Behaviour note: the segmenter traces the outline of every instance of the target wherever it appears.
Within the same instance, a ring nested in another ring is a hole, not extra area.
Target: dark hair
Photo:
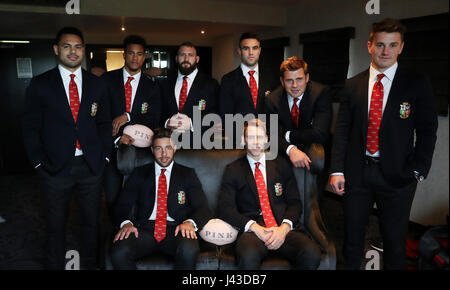
[[[155,144],[155,142],[157,139],[166,138],[171,138],[172,132],[170,129],[164,128],[158,128],[156,129],[155,130],[155,135],[154,133],[152,144]]]
[[[133,44],[141,45],[145,51],[146,46],[146,42],[145,39],[140,36],[136,35],[128,35],[123,41],[123,47],[126,52],[126,50],[128,45]]]
[[[280,66],[280,76],[284,78],[284,72],[287,71],[295,71],[301,69],[305,70],[304,71],[305,75],[308,74],[308,67],[307,63],[303,60],[296,56],[293,56],[289,58],[285,60],[284,60]]]
[[[95,58],[90,61],[90,66],[91,68],[95,67],[99,67],[105,70],[107,69],[106,65],[106,61],[102,59],[97,59]]]
[[[197,53],[197,51],[195,46],[192,42],[186,41],[188,42],[184,42],[179,45],[177,51],[177,55],[181,47],[185,46],[186,47],[190,47],[194,48]]]
[[[247,134],[247,131],[248,127],[252,126],[257,127],[261,127],[267,135],[266,126],[265,122],[257,118],[255,118],[245,122],[244,125],[243,131],[244,135],[245,138]]]
[[[247,39],[255,39],[259,42],[261,42],[260,38],[259,37],[256,33],[248,32],[244,32],[241,36],[239,40],[239,47],[240,47],[242,40]]]
[[[369,40],[372,41],[374,36],[377,32],[386,32],[391,33],[396,32],[400,33],[402,42],[404,38],[404,34],[406,31],[406,27],[398,20],[390,18],[386,18],[380,22],[376,22],[372,24]]]
[[[82,43],[84,43],[84,38],[82,33],[78,28],[74,27],[64,27],[58,31],[56,35],[55,44],[59,44],[60,41],[63,35],[69,34],[76,35],[82,40]]]

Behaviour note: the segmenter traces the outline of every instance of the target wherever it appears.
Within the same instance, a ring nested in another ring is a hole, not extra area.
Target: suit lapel
[[[404,84],[402,71],[398,67],[395,76],[394,74],[394,79],[392,83],[390,91],[388,97],[385,109],[383,113],[381,122],[380,126],[380,130],[382,129],[386,119],[387,119],[394,113],[392,113],[395,108],[396,104],[401,103],[396,100],[396,99],[402,97],[402,96],[401,92],[405,90],[403,88],[403,84]],[[397,110],[399,109],[398,107]]]
[[[312,111],[311,106],[312,106],[311,93],[311,88],[310,84],[308,84],[301,101],[299,105],[299,128],[303,128],[309,125],[310,124],[307,124],[309,118],[308,115]]]
[[[131,111],[136,114],[140,112],[141,106],[140,98],[141,100],[144,96],[145,88],[145,80],[144,78],[146,77],[142,71],[141,76],[138,85],[133,103],[132,109]]]
[[[147,177],[149,188],[147,189],[149,204],[149,208],[145,210],[150,214],[151,214],[154,207],[154,204],[156,199],[157,191],[156,193],[155,174],[155,163],[153,162],[151,167],[149,169]]]
[[[274,189],[275,179],[277,171],[277,167],[275,162],[271,160],[266,160],[266,173],[267,185],[266,183],[268,195],[270,202],[271,206],[273,203]]]
[[[197,72],[197,74],[192,84],[188,94],[186,102],[183,108],[183,113],[187,115],[192,117],[193,115],[192,108],[195,104],[194,103],[196,96],[200,95],[201,81],[201,79],[200,72]]]
[[[279,108],[278,112],[280,112],[281,113],[277,115],[281,118],[282,123],[284,126],[286,131],[292,130],[293,126],[291,117],[291,113],[289,109],[288,97],[285,91],[283,89],[283,93],[280,95],[279,104]]]
[[[84,117],[85,114],[90,113],[91,99],[90,93],[90,89],[91,85],[89,77],[86,75],[87,73],[86,71],[82,70],[82,94],[81,98],[80,109],[78,114],[78,118],[77,120],[83,117]]]
[[[239,81],[238,81],[240,88],[240,89],[247,97],[247,103],[251,105],[252,108],[254,108],[253,98],[252,97],[249,85],[247,82],[246,77],[244,77],[241,67],[239,67],[237,71],[238,76],[237,77]]]
[[[71,110],[69,100],[68,102],[68,97],[66,93],[61,75],[57,66],[54,70],[53,77],[53,81],[55,92],[54,96],[55,100],[54,101],[58,103],[60,107],[64,108],[63,110],[63,114],[66,119],[70,122],[70,121],[74,123],[74,121]]]
[[[360,113],[360,120],[362,121],[361,130],[362,135],[364,144],[366,144],[367,137],[368,123],[368,97],[369,75],[369,70],[366,70],[364,74],[361,77],[361,85],[359,85],[357,89],[358,90],[356,93],[358,97],[358,101],[360,105],[361,110]]]
[[[244,168],[244,172],[246,172],[246,177],[247,183],[249,186],[253,194],[253,196],[258,202],[259,204],[259,197],[256,184],[255,178],[253,174],[253,172],[249,164],[248,160],[246,156],[244,156],[241,160],[243,168]]]
[[[175,90],[176,83],[177,79],[177,74],[175,74],[168,77],[169,101],[168,99],[169,105],[169,111],[172,112],[178,112],[178,105],[176,101]]]

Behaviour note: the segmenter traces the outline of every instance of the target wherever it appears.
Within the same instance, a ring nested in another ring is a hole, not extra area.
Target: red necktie
[[[260,163],[256,161],[255,166],[256,164],[255,173],[255,179],[261,207],[264,221],[266,227],[270,228],[271,227],[276,227],[277,223],[273,215],[271,208],[266,185],[264,179],[263,175],[260,169],[259,168]]]
[[[131,77],[128,77],[128,79],[125,85],[125,92],[126,108],[126,112],[131,112],[131,106],[132,94],[132,90],[131,81],[135,78]]]
[[[379,150],[379,130],[381,122],[384,90],[381,80],[385,75],[383,74],[379,74],[373,88],[369,113],[369,117],[366,148],[372,155]]]
[[[167,182],[166,177],[164,173],[167,169],[161,169],[161,173],[159,177],[158,185],[157,200],[157,211],[155,224],[154,235],[155,239],[160,243],[166,236],[167,221],[166,223],[167,216]]]
[[[292,107],[291,112],[292,121],[296,129],[297,127],[298,129],[299,112],[299,107],[297,105],[298,97],[296,98],[294,98],[294,102]]]
[[[253,70],[248,72],[250,76],[249,80],[249,84],[252,97],[255,108],[256,110],[257,101],[258,89],[256,81],[253,75],[256,72],[254,71]]]
[[[180,92],[179,101],[179,112],[182,112],[183,109],[187,98],[187,91],[188,85],[187,80],[187,76],[184,76],[183,78],[183,82],[182,87]]]
[[[75,124],[76,123],[79,110],[80,104],[79,96],[77,86],[74,80],[75,74],[70,74],[71,79],[69,85],[69,93],[70,107]],[[77,149],[81,150],[81,146],[80,145],[78,139],[76,141],[76,145]]]

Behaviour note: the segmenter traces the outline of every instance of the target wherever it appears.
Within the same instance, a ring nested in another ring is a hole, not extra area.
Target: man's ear
[[[200,57],[198,56],[196,56],[196,63],[199,63]]]
[[[53,48],[55,55],[59,56],[57,55],[59,55],[58,49],[58,45],[56,44],[55,44],[54,43]]]
[[[309,81],[309,73],[307,73],[305,77],[305,80],[307,84]]]

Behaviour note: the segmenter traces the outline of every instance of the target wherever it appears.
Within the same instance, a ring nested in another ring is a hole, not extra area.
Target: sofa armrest
[[[117,151],[117,167],[120,173],[126,176],[131,174],[135,168],[148,164],[154,160],[150,148],[138,148],[134,146],[130,145],[121,144]]]

